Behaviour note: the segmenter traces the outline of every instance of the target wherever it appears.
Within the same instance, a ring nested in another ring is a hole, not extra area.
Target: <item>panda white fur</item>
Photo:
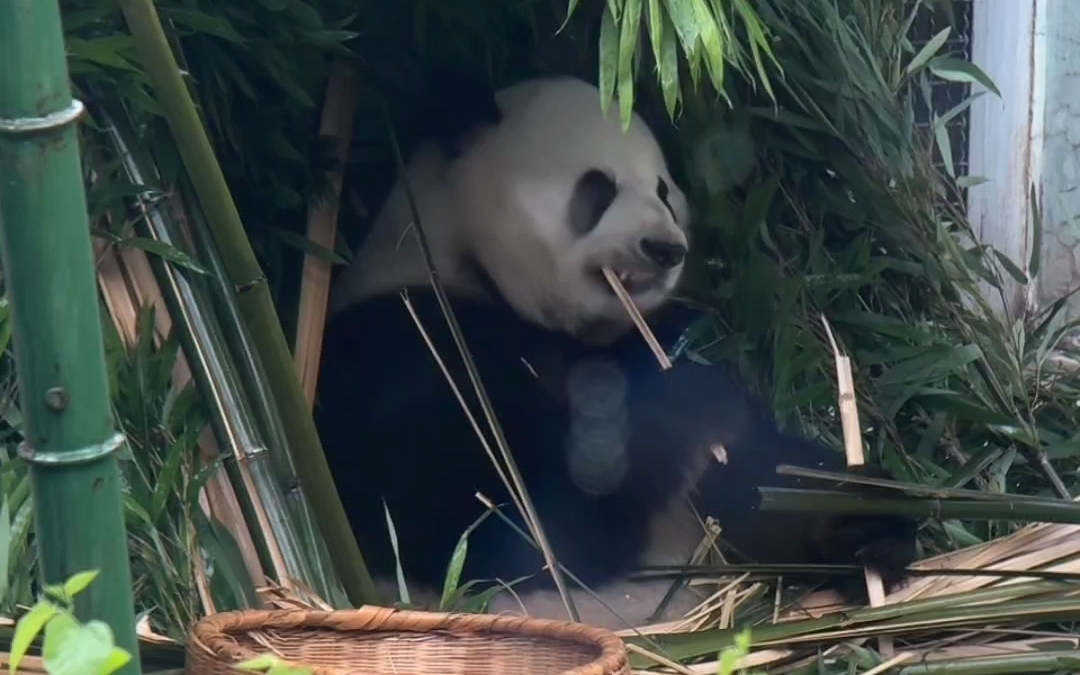
[[[574,590],[582,621],[617,628],[639,624],[652,614],[671,581],[629,581],[626,575],[641,565],[684,564],[704,536],[688,505],[719,520],[723,539],[746,558],[767,563],[869,564],[895,584],[914,555],[915,522],[891,517],[846,518],[759,511],[757,486],[793,484],[774,471],[782,463],[844,469],[842,453],[778,431],[770,413],[721,368],[681,362],[662,372],[600,270],[615,269],[662,341],[670,342],[686,324],[679,308],[667,302],[683,270],[690,210],[651,132],[636,114],[628,131],[621,130],[616,109],[603,116],[596,87],[573,78],[531,79],[494,93],[441,77],[430,140],[421,145],[408,163],[408,177],[435,264],[507,440],[558,560],[601,597]],[[418,589],[439,589],[458,538],[486,511],[477,492],[502,505],[505,514],[522,523],[493,465],[401,297],[402,289],[486,436],[487,424],[431,286],[428,270],[413,230],[410,204],[399,180],[354,259],[335,284],[315,415],[332,473],[369,566],[378,580],[393,582],[397,563],[384,515],[384,503],[393,519],[404,575]],[[532,575],[514,594],[499,593],[490,608],[566,618],[538,551],[498,518],[489,516],[471,535],[463,580],[510,582]],[[686,591],[672,609],[685,609],[696,600]],[[725,448],[727,464],[718,462],[710,449]]]

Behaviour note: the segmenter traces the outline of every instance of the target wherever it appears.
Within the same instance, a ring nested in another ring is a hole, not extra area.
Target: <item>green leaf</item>
[[[662,45],[663,41],[665,17],[661,10],[660,0],[648,0],[647,11],[647,21],[653,53],[658,70],[662,61]]]
[[[93,570],[73,574],[63,585],[63,591],[67,598],[73,598],[87,588],[99,574],[99,570]]]
[[[59,610],[57,606],[46,600],[41,600],[27,613],[18,620],[14,633],[10,649],[11,655],[9,666],[9,674],[14,675],[20,662],[40,632]]]
[[[153,487],[153,491],[150,503],[149,515],[152,523],[157,524],[165,510],[170,496],[176,494],[182,482],[183,461],[188,454],[188,448],[184,443],[184,438],[178,438],[175,442],[171,443],[166,454],[165,461],[159,472]]]
[[[779,187],[782,176],[781,172],[777,171],[770,175],[768,179],[750,189],[745,200],[743,215],[743,227],[748,231],[754,228],[759,228],[765,224],[769,209],[772,205],[776,193]]]
[[[975,64],[965,60],[946,56],[941,56],[930,61],[928,68],[934,75],[946,81],[962,83],[979,83],[1000,97],[1001,93],[991,78]]]
[[[933,129],[936,143],[947,173],[950,177],[955,178],[956,173],[954,164],[950,138],[949,139],[948,128],[944,125],[935,123]]]
[[[681,95],[678,64],[678,52],[677,35],[669,17],[665,13],[664,20],[664,29],[661,47],[661,57],[659,63],[659,76],[665,107],[670,119],[674,120],[676,111]]]
[[[233,667],[242,670],[264,671],[282,664],[282,662],[275,654],[266,653],[238,663]]]
[[[384,500],[384,514],[388,529],[391,544],[395,559],[396,567],[396,578],[398,586],[399,596],[400,601],[407,605],[411,605],[411,599],[404,576],[400,558],[399,546],[395,527],[390,512]]]
[[[750,48],[758,78],[769,97],[775,101],[776,99],[769,77],[765,70],[764,64],[761,58],[761,50],[763,49],[775,67],[783,74],[783,70],[772,51],[765,29],[757,15],[746,0],[734,0],[734,5],[743,22],[750,38]]]
[[[932,382],[964,367],[982,357],[982,351],[976,343],[952,347],[939,347],[921,350],[918,356],[898,362],[879,376],[877,381],[879,388],[911,383],[919,384]]]
[[[640,28],[641,0],[626,0],[621,19],[621,33],[619,43],[618,86],[618,94],[620,113],[620,120],[624,130],[628,129],[632,120],[634,101],[634,71],[633,67],[634,57],[637,47]]]
[[[970,175],[957,177],[956,182],[957,186],[961,188],[968,188],[976,186],[989,181],[986,177]]]
[[[914,57],[908,64],[904,72],[905,76],[909,76],[924,66],[941,48],[945,43],[951,31],[951,27],[947,26],[932,37]]]
[[[81,626],[69,614],[59,614],[47,625],[43,653],[50,675],[109,675],[125,665],[131,658],[127,652],[115,646],[112,631],[108,625],[98,620],[92,620]]]
[[[208,271],[192,257],[174,246],[158,240],[145,237],[132,237],[119,240],[119,244],[152,253],[168,261],[197,273],[205,275],[209,275]]]
[[[599,43],[599,87],[601,95],[601,110],[605,116],[608,112],[614,95],[618,63],[618,27],[614,17],[608,8],[602,14]]]
[[[560,26],[557,32],[561,32],[565,28],[572,16],[579,3],[580,0],[569,0],[566,14],[563,22]]]
[[[42,649],[42,656],[51,666],[60,664],[52,663],[63,646],[67,638],[79,630],[80,625],[73,615],[68,612],[56,612],[45,625]]]
[[[80,60],[141,75],[141,71],[125,57],[123,52],[132,50],[134,46],[134,40],[130,35],[119,34],[88,40],[84,40],[73,36],[65,38],[65,44],[73,60]]]
[[[451,601],[457,594],[459,590],[460,579],[467,554],[467,542],[472,533],[496,510],[488,509],[469,526],[461,535],[451,558],[445,580],[440,607],[444,609],[448,608]]]
[[[459,540],[451,557],[445,577],[440,603],[440,609],[446,611],[459,586],[463,567],[466,560],[468,548],[468,537],[463,535]]]
[[[1025,286],[1029,281],[1028,276],[1012,260],[996,249],[993,252],[997,260],[1011,277],[1018,283]]]
[[[240,45],[246,41],[236,30],[230,22],[223,18],[207,14],[203,12],[172,7],[163,7],[160,11],[166,17],[170,19],[178,25],[184,26],[198,33],[208,34]]]
[[[198,540],[214,563],[214,573],[211,579],[215,602],[220,606],[227,606],[242,609],[258,606],[259,598],[239,546],[229,530],[217,518],[208,518],[201,509],[197,508],[192,510],[197,532]],[[230,597],[222,597],[226,592]]]
[[[665,0],[669,16],[678,38],[687,57],[688,62],[693,63],[697,61],[697,49],[699,42],[699,37],[697,21],[693,4],[693,0]]]
[[[725,43],[716,16],[715,18],[704,0],[690,0],[705,56],[705,63],[712,83],[717,92],[723,92],[725,65]]]
[[[10,556],[12,543],[12,528],[9,504],[9,500],[6,496],[0,495],[1,502],[0,507],[0,601],[6,598],[8,588]]]
[[[131,655],[125,650],[117,646],[113,646],[101,666],[100,665],[99,675],[110,675],[124,667],[131,659]]]

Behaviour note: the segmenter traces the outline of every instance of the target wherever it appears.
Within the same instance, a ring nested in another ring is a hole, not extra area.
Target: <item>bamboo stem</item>
[[[72,96],[58,1],[34,0],[30,2],[0,2],[0,174],[0,227],[4,280],[10,303],[16,373],[24,425],[19,455],[29,465],[41,584],[61,584],[77,572],[98,571],[97,579],[76,598],[76,610],[81,620],[102,620],[115,635],[116,645],[131,654],[118,675],[138,675],[141,670],[117,451],[126,445],[112,419],[100,304],[98,299],[77,128],[84,106]]]
[[[761,509],[778,511],[876,515],[897,515],[919,518],[979,520],[1029,520],[1044,523],[1080,524],[1080,504],[1063,501],[1056,503],[1036,503],[1020,500],[1012,503],[992,501],[897,497],[876,497],[825,490],[795,488],[761,487]]]
[[[333,481],[314,422],[310,413],[268,285],[253,251],[213,149],[169,45],[152,0],[120,0],[120,5],[133,37],[144,68],[174,136],[177,148],[222,255],[230,281],[235,289],[238,305],[261,357],[285,428],[301,482],[312,507],[341,580],[353,604],[378,603],[378,597]]]

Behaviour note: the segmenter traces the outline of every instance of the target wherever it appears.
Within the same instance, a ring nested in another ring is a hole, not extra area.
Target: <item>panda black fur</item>
[[[722,538],[750,560],[775,563],[857,563],[871,565],[894,584],[915,556],[915,522],[893,517],[842,518],[760,511],[757,486],[794,484],[774,472],[781,463],[843,470],[843,453],[778,431],[771,414],[721,368],[681,362],[662,372],[600,272],[605,265],[618,271],[660,339],[670,344],[685,325],[685,314],[667,301],[681,274],[690,209],[648,127],[635,115],[629,131],[621,131],[616,109],[603,116],[596,87],[573,78],[531,79],[493,94],[458,89],[436,103],[435,134],[412,155],[407,172],[436,268],[512,452],[558,559],[620,616],[614,616],[587,593],[573,596],[584,621],[618,628],[646,619],[671,581],[629,582],[625,575],[643,564],[684,564],[704,534],[685,502],[720,521]],[[521,522],[490,460],[402,299],[404,288],[424,329],[486,436],[491,434],[431,286],[426,264],[411,227],[411,210],[399,179],[353,262],[336,282],[325,338],[316,420],[337,487],[374,576],[391,581],[397,569],[382,505],[393,519],[405,577],[420,589],[439,589],[458,539],[485,511],[477,492],[506,507],[503,512]],[[565,618],[535,549],[497,517],[490,517],[471,534],[463,579],[512,581],[533,574],[529,583],[515,587],[529,614]],[[491,605],[493,610],[514,610],[519,599],[502,592]],[[728,463],[718,463],[710,449],[723,446]]]

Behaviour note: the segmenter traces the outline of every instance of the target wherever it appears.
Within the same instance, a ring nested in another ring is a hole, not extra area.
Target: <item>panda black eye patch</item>
[[[658,177],[658,182],[656,190],[657,195],[667,209],[668,209],[676,223],[679,221],[669,201],[669,188],[666,182],[662,177]]]
[[[594,229],[617,195],[618,189],[613,179],[607,174],[597,169],[590,169],[579,177],[570,200],[568,218],[571,229],[577,234],[585,234]]]

